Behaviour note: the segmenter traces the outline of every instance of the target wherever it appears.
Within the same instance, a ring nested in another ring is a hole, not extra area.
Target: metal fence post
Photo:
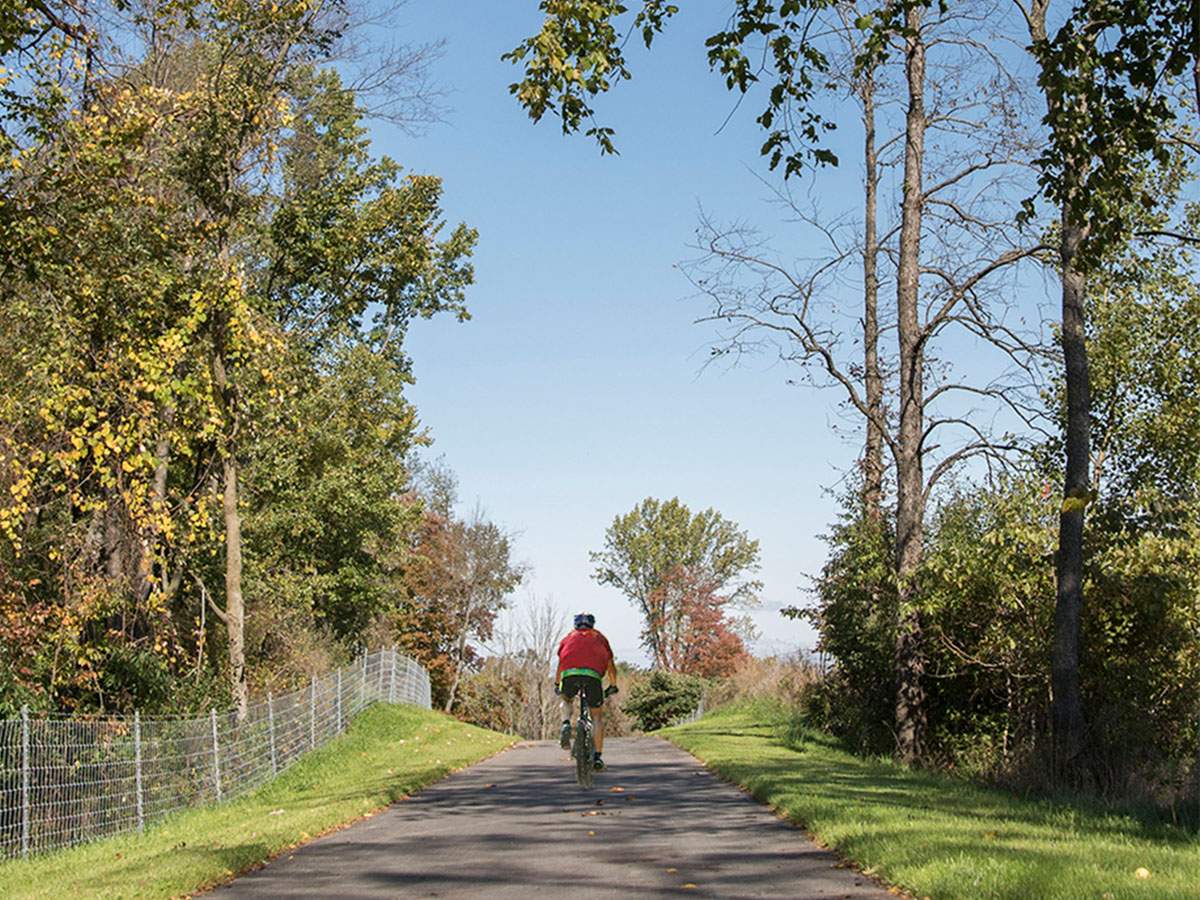
[[[342,668],[337,669],[337,695],[336,704],[337,726],[337,733],[341,733],[344,728],[342,702]]]
[[[390,649],[391,663],[391,678],[389,688],[389,703],[396,703],[395,695],[396,693],[396,651],[394,646]]]
[[[316,745],[316,680],[315,675],[311,677],[310,688],[310,749],[315,749]]]
[[[219,803],[223,798],[220,767],[218,733],[217,716],[215,708],[210,710],[211,716],[211,727],[214,770],[214,781],[217,799]]]
[[[361,660],[361,673],[360,686],[359,709],[365,708],[366,704],[367,659],[367,654],[365,650]]]
[[[142,748],[140,718],[140,711],[135,710],[134,721],[135,769],[136,801],[138,829],[139,834],[144,832],[143,770],[142,765]]]
[[[278,773],[274,711],[273,696],[270,691],[268,694],[268,709],[269,743],[271,768],[273,777]]]
[[[23,704],[22,709],[22,859],[28,858],[30,830],[30,743],[28,706]]]

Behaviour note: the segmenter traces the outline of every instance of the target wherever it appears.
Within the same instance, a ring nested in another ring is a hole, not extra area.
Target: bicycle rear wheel
[[[577,780],[584,789],[590,789],[594,773],[594,744],[591,724],[586,715],[581,714],[577,723],[575,739],[573,746]]]

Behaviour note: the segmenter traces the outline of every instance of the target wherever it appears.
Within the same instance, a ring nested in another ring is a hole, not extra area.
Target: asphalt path
[[[526,742],[455,774],[365,820],[299,847],[208,895],[215,900],[279,900],[349,898],[483,897],[510,900],[549,897],[579,900],[681,896],[719,900],[770,898],[774,900],[893,900],[895,896],[852,869],[839,867],[836,858],[737,788],[718,779],[691,756],[659,738],[627,738],[606,742],[607,771],[597,776],[590,792],[575,784],[570,757],[553,742]]]

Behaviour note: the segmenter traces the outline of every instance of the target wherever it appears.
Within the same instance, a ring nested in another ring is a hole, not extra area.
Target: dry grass
[[[788,706],[797,706],[803,691],[818,681],[821,676],[817,667],[805,660],[795,657],[748,657],[734,674],[713,684],[706,693],[706,702],[709,708],[738,700],[752,700],[766,698],[776,699]]]

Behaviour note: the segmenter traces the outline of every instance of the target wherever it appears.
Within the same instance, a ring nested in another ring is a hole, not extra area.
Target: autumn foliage
[[[742,640],[734,631],[725,611],[731,600],[720,593],[717,581],[702,569],[693,567],[678,567],[665,575],[660,586],[648,596],[646,626],[643,632],[643,643],[655,649],[654,668],[703,677],[720,677],[732,674],[747,655]]]

